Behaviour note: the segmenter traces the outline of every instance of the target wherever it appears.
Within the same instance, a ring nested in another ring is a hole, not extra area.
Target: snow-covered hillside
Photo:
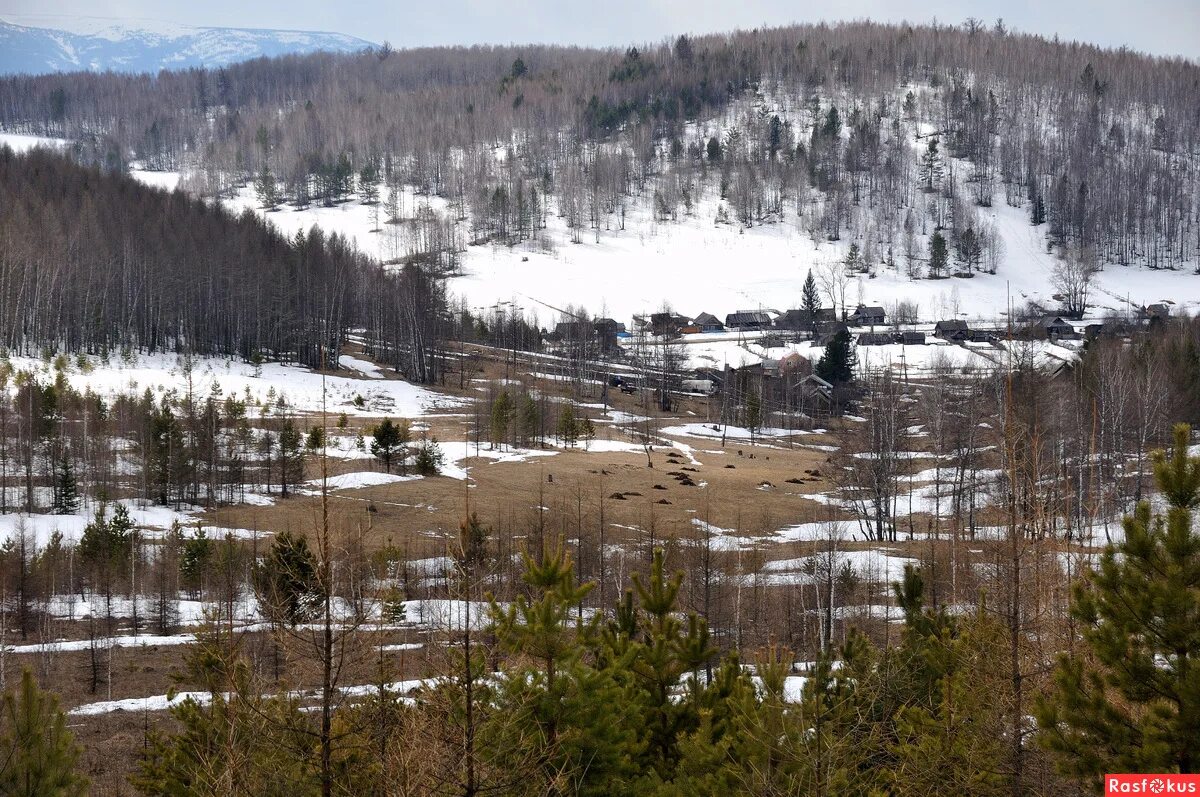
[[[538,314],[544,325],[569,304],[628,323],[633,315],[657,311],[665,305],[689,317],[705,311],[720,316],[742,309],[786,309],[798,307],[806,272],[845,257],[849,242],[814,241],[795,218],[746,228],[736,223],[714,223],[722,201],[712,196],[675,222],[656,221],[645,202],[633,202],[626,215],[624,231],[611,226],[574,243],[564,220],[551,212],[542,238],[552,246],[468,246],[462,258],[462,275],[451,280],[451,289],[477,309],[508,302]],[[903,299],[916,304],[923,320],[951,317],[994,320],[1003,318],[1009,304],[1017,309],[1030,300],[1054,307],[1051,273],[1056,257],[1047,253],[1042,232],[1029,224],[1026,211],[1000,203],[977,210],[1004,238],[1005,257],[996,274],[978,273],[971,278],[909,279],[902,264],[853,281],[847,288],[846,302],[888,306]],[[1089,314],[1098,316],[1161,301],[1173,302],[1177,310],[1200,311],[1200,276],[1189,272],[1109,265],[1097,275]],[[353,239],[363,250],[386,261],[396,256],[398,228],[383,223],[374,233],[373,208],[354,201],[327,208],[314,205],[302,211],[286,206],[267,213],[258,208],[253,189],[246,187],[229,204],[237,209],[255,208],[287,235],[314,225]],[[165,173],[134,173],[149,184],[172,184],[176,178]],[[439,199],[426,200],[405,192],[408,208],[427,200],[439,208]]]
[[[139,20],[123,22],[96,18],[53,18],[55,27],[32,27],[15,23],[0,19],[0,74],[26,73],[31,74],[80,70],[134,72],[156,72],[162,69],[221,66],[257,57],[319,51],[351,52],[372,46],[369,42],[339,33],[297,31],[194,27]]]

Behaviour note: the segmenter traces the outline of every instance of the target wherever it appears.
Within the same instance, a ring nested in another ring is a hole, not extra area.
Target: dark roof
[[[751,324],[770,325],[771,319],[767,313],[758,311],[739,311],[726,315],[726,324],[730,326],[737,326]]]
[[[707,312],[703,312],[695,317],[694,322],[698,325],[704,326],[705,325],[721,325],[721,321],[715,316]]]
[[[864,315],[884,315],[886,310],[881,306],[865,306],[861,305],[856,309],[855,314]]]
[[[950,320],[938,321],[935,326],[935,330],[940,331],[964,331],[968,330],[968,326],[965,321],[957,319]]]

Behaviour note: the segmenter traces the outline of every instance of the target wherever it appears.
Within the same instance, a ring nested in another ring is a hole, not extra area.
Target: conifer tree
[[[141,793],[150,796],[224,797],[228,795],[261,795],[265,797],[316,797],[320,792],[312,760],[312,738],[303,732],[307,722],[296,698],[262,695],[263,685],[256,682],[246,661],[217,626],[209,624],[198,629],[196,643],[185,653],[183,681],[200,685],[209,695],[203,703],[189,696],[170,708],[179,730],[169,735],[152,730],[131,781]]]
[[[571,447],[575,446],[578,436],[578,426],[576,416],[572,405],[568,403],[564,405],[560,412],[557,427],[558,435],[564,445]]]
[[[266,557],[255,565],[252,573],[254,589],[265,612],[274,622],[291,626],[312,618],[323,598],[323,591],[317,577],[317,561],[305,538],[286,531],[276,536]]]
[[[390,473],[390,469],[394,459],[398,454],[402,459],[405,455],[404,449],[408,441],[404,439],[404,430],[390,419],[386,418],[374,430],[370,447],[371,453],[384,463],[386,472]]]
[[[64,451],[59,458],[56,470],[56,484],[53,510],[55,514],[64,515],[74,514],[79,509],[80,499],[77,483],[69,454]]]
[[[762,406],[759,390],[752,388],[748,392],[746,401],[745,418],[745,423],[747,428],[750,432],[752,445],[755,441],[755,436],[762,423]]]
[[[264,210],[275,210],[279,200],[277,182],[270,169],[264,166],[255,180],[255,190],[259,204]]]
[[[527,392],[522,398],[519,416],[522,440],[525,446],[531,446],[539,437],[541,417],[537,404]]]
[[[851,274],[860,272],[865,270],[864,264],[860,249],[857,243],[851,243],[844,261],[844,266],[847,273]]]
[[[946,239],[941,232],[935,230],[931,238],[930,243],[929,277],[937,279],[944,277],[948,262],[948,251]]]
[[[414,468],[420,476],[435,476],[440,474],[445,458],[435,437],[422,441],[414,458]]]
[[[1152,512],[1149,501],[1140,502],[1132,515],[1124,519],[1125,540],[1106,549],[1097,567],[1075,585],[1072,613],[1087,649],[1059,656],[1052,693],[1038,704],[1036,713],[1043,743],[1058,755],[1062,768],[1070,774],[1095,780],[1107,772],[1200,772],[1200,620],[1200,534],[1193,528],[1195,511],[1200,505],[1200,457],[1188,456],[1190,427],[1176,425],[1171,453],[1159,451],[1152,455],[1154,477],[1167,506],[1165,514]]]
[[[921,179],[927,192],[932,192],[939,187],[942,174],[942,167],[939,152],[939,143],[937,137],[929,138],[925,152],[921,155],[920,171]]]
[[[814,329],[821,307],[821,302],[816,281],[810,268],[803,285],[802,294],[802,303],[801,307],[805,321],[809,326],[810,330]]]
[[[814,370],[817,376],[836,386],[853,381],[853,371],[856,361],[848,331],[842,328],[827,345]]]
[[[636,572],[632,577],[637,599],[631,668],[644,714],[646,762],[659,777],[670,779],[675,774],[680,758],[679,743],[681,738],[698,727],[700,720],[696,689],[683,699],[676,699],[675,688],[685,674],[690,673],[693,685],[699,687],[699,675],[717,652],[711,645],[707,622],[695,615],[688,615],[686,628],[677,615],[677,602],[683,576],[682,572],[666,576],[663,550],[655,549],[649,575],[645,581]]]
[[[513,411],[512,401],[507,391],[502,391],[493,402],[491,416],[491,446],[494,450],[497,446],[502,447],[508,441],[508,432],[512,417]]]
[[[303,436],[292,418],[285,418],[281,426],[278,436],[278,448],[279,456],[281,496],[285,498],[289,496],[289,488],[298,484],[303,478]]]
[[[599,795],[631,793],[630,785],[637,772],[633,758],[637,745],[635,713],[609,668],[592,666],[584,657],[586,643],[596,635],[592,624],[581,622],[579,609],[592,584],[577,585],[572,562],[561,544],[543,551],[540,561],[526,554],[524,580],[533,593],[531,597],[520,596],[506,608],[493,601],[490,611],[499,645],[517,658],[500,680],[495,699],[496,717],[519,716],[522,723],[499,722],[485,733],[486,743],[502,746],[515,761],[530,762],[529,793]]]
[[[65,716],[59,709],[56,697],[39,689],[30,670],[24,669],[17,692],[5,692],[0,717],[0,794],[16,797],[73,797],[86,794],[88,781],[74,771],[79,752],[72,734],[66,727]]]

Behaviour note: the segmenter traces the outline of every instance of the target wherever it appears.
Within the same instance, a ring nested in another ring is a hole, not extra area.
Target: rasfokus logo
[[[1200,775],[1158,774],[1109,774],[1104,777],[1106,797],[1110,795],[1164,795],[1187,794],[1200,795]]]

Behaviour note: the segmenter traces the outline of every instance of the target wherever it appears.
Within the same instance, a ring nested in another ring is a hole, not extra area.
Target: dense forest
[[[441,287],[417,266],[387,273],[340,238],[314,229],[287,241],[266,222],[249,212],[237,216],[200,198],[148,188],[128,177],[82,166],[43,150],[19,156],[4,148],[0,153],[0,194],[5,198],[0,217],[0,346],[13,353],[159,351],[293,361],[311,366],[334,365],[348,329],[362,328],[378,355],[408,377],[424,382],[434,375],[431,331],[440,321]]]
[[[214,196],[254,181],[264,204],[337,202],[356,192],[368,203],[383,198],[381,183],[448,199],[435,239],[409,252],[450,262],[464,242],[535,240],[550,211],[563,217],[576,234],[621,225],[631,202],[645,202],[664,221],[692,212],[702,196],[718,192],[741,224],[755,224],[800,216],[817,237],[858,241],[866,266],[924,259],[912,241],[932,227],[988,242],[971,209],[1000,200],[1028,209],[1031,224],[1045,226],[1047,244],[1099,262],[1174,267],[1195,262],[1200,231],[1196,203],[1200,69],[1192,62],[1048,40],[971,20],[961,26],[811,25],[688,38],[624,51],[552,47],[445,48],[262,59],[223,69],[135,76],[76,74],[0,80],[0,127],[69,138],[78,158],[120,170],[132,159],[146,167],[189,171],[193,190]],[[995,267],[1003,252],[967,256],[967,270]],[[389,220],[404,216],[404,208],[389,207]]]

